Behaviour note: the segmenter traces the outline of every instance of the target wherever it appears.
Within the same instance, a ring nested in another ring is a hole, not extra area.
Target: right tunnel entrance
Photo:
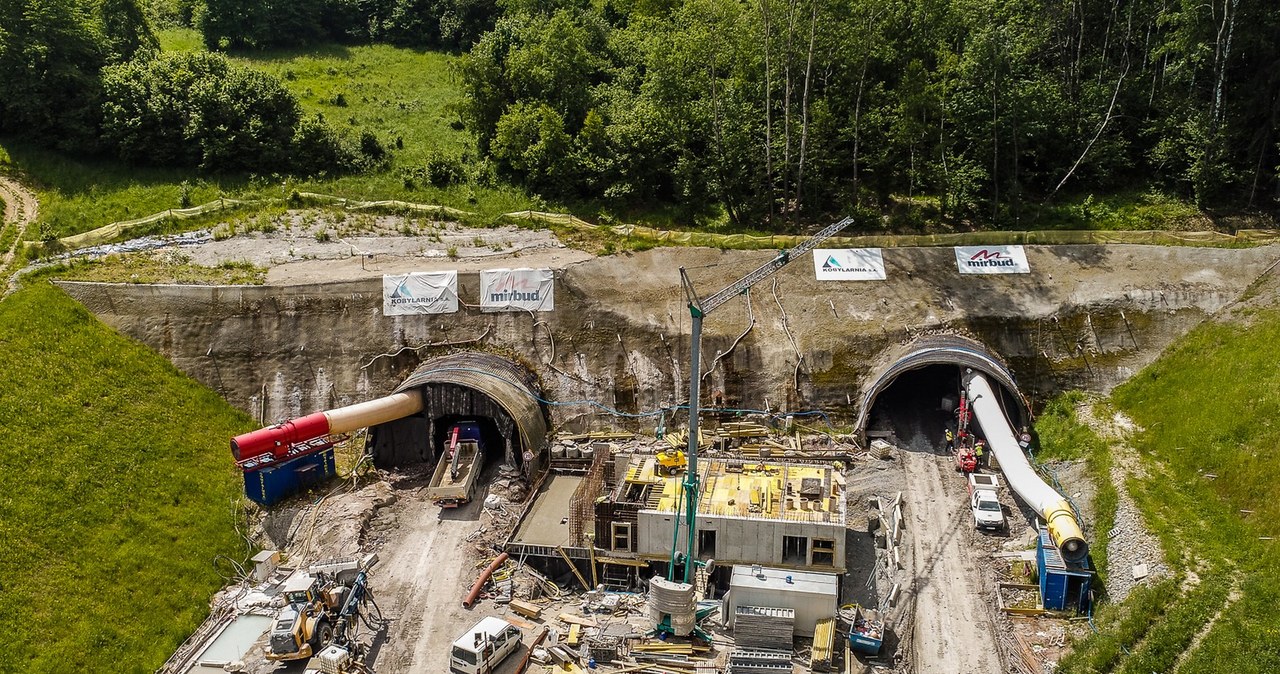
[[[1017,428],[1029,424],[1030,414],[1025,401],[1018,390],[1012,374],[999,358],[976,341],[960,336],[933,336],[918,340],[889,354],[862,387],[864,395],[857,423],[858,434],[866,441],[888,435],[896,437],[898,446],[915,451],[935,451],[945,446],[944,429],[955,427],[955,416],[966,371],[971,370],[986,375],[999,395],[999,403],[1012,427]]]
[[[966,367],[952,364],[932,364],[903,372],[882,388],[867,415],[866,435],[869,439],[889,434],[897,438],[897,446],[914,451],[935,451],[945,447],[945,428],[956,429],[956,413]],[[1010,420],[1018,427],[1024,424],[1021,400],[1001,386],[997,391],[1001,398],[1000,402]]]

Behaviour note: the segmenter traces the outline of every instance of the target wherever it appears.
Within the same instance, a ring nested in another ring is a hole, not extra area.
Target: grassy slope
[[[1280,370],[1276,367],[1275,344],[1280,343],[1280,311],[1254,313],[1248,325],[1210,323],[1197,328],[1153,365],[1113,393],[1114,402],[1144,429],[1133,441],[1147,464],[1150,476],[1129,484],[1180,577],[1193,573],[1200,583],[1188,583],[1181,595],[1164,594],[1155,600],[1160,620],[1140,612],[1125,621],[1126,607],[1111,610],[1098,621],[1103,634],[1086,641],[1062,666],[1064,672],[1114,671],[1140,673],[1171,670],[1206,620],[1222,609],[1220,620],[1176,671],[1187,673],[1280,671],[1280,621],[1275,616],[1280,600],[1280,547],[1259,537],[1280,535],[1280,503],[1277,499],[1280,471],[1274,452],[1280,441]],[[1226,598],[1233,585],[1240,590],[1241,600],[1227,606]]]
[[[1069,392],[1056,397],[1048,403],[1035,423],[1041,449],[1037,456],[1038,461],[1084,459],[1089,477],[1096,490],[1093,505],[1094,521],[1084,523],[1087,527],[1086,534],[1092,539],[1097,540],[1114,526],[1117,506],[1118,494],[1111,480],[1111,457],[1106,443],[1090,428],[1079,421],[1074,407],[1086,399],[1080,392]],[[1090,552],[1092,561],[1104,583],[1109,572],[1106,545],[1093,545]]]
[[[3,431],[0,471],[0,634],[0,672],[87,672],[106,662],[117,672],[152,672],[205,616],[210,595],[222,582],[210,562],[218,552],[240,557],[246,551],[232,524],[240,489],[225,449],[227,437],[251,426],[250,420],[145,347],[115,333],[50,284],[36,283],[0,303],[0,427]]]

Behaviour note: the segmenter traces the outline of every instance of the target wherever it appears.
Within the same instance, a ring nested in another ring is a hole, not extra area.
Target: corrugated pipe
[[[981,373],[972,372],[967,375],[966,387],[975,418],[981,427],[989,446],[999,463],[1009,485],[1021,499],[1038,512],[1046,524],[1052,539],[1064,559],[1075,562],[1083,560],[1088,556],[1088,548],[1079,523],[1068,501],[1036,473],[1023,453],[1000,405],[998,395]]]
[[[474,584],[463,603],[464,608],[470,609],[477,601],[484,585],[498,568],[509,558],[508,554],[504,552],[499,555],[495,560],[488,565]]]

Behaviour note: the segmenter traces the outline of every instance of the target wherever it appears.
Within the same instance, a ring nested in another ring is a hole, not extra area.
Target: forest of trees
[[[945,217],[1016,223],[1021,209],[1073,193],[1134,189],[1168,191],[1207,207],[1268,209],[1276,204],[1280,103],[1280,11],[1264,0],[750,0],[635,0],[626,6],[548,6],[535,0],[512,0],[507,12],[469,53],[462,68],[467,97],[464,114],[480,145],[506,173],[534,190],[580,197],[715,201],[738,223],[813,218],[852,207],[880,213],[891,199],[930,198]]]
[[[457,112],[476,140],[476,156],[489,159],[507,179],[547,197],[608,203],[673,205],[693,212],[723,211],[732,222],[783,225],[855,210],[871,218],[896,203],[926,203],[943,218],[1017,224],[1024,210],[1073,195],[1119,191],[1168,193],[1214,210],[1273,210],[1280,198],[1280,14],[1269,0],[466,0],[154,0],[141,8],[135,0],[0,0],[0,128],[30,130],[62,139],[100,137],[125,159],[152,144],[136,125],[174,123],[167,115],[146,115],[142,99],[163,89],[156,82],[201,63],[112,65],[156,56],[148,21],[196,26],[212,50],[299,48],[322,41],[382,42],[465,52],[457,72],[466,95]],[[233,84],[255,90],[290,126],[259,137],[275,144],[287,137],[337,142],[320,120],[302,120],[268,83],[241,76]],[[171,150],[172,161],[209,166],[208,153],[188,148]],[[205,91],[186,107],[202,120],[219,99]],[[354,158],[350,153],[315,147],[297,156]],[[184,143],[205,143],[200,133],[187,133]],[[154,138],[172,142],[176,127]],[[252,115],[253,106],[241,104],[236,114]]]
[[[131,163],[193,167],[212,172],[293,172],[301,174],[361,170],[378,163],[384,152],[375,138],[345,141],[320,118],[304,118],[298,100],[277,80],[215,54],[161,54],[151,23],[137,0],[0,0],[0,129],[71,153],[115,155]]]

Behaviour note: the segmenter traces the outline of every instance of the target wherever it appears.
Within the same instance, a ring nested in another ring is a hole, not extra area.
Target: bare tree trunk
[[[765,135],[765,151],[766,179],[768,186],[768,201],[767,222],[771,224],[773,214],[775,186],[772,158],[772,92],[771,69],[771,28],[769,4],[771,0],[760,0],[764,38],[764,57],[765,111],[766,122]]]
[[[1055,196],[1072,175],[1082,162],[1089,151],[1101,135],[1111,120],[1121,86],[1129,70],[1129,63],[1126,59],[1126,67],[1117,80],[1109,106],[1094,135],[1072,166],[1045,200],[1046,203]]]
[[[1230,56],[1234,26],[1239,0],[1224,0],[1224,13],[1215,46],[1215,82],[1214,99],[1211,114],[1212,129],[1216,130],[1221,120],[1223,92],[1228,61]],[[1219,47],[1222,41],[1222,30],[1226,30],[1226,41],[1224,46]]]
[[[792,66],[793,42],[795,24],[797,0],[789,0],[788,8],[787,31],[784,56],[784,130],[783,185],[784,193],[788,191],[791,169],[791,96],[793,87],[791,70]]]
[[[809,118],[809,99],[818,9],[818,0],[811,0],[811,18],[810,35],[804,81],[801,114],[801,134],[795,191],[795,219],[798,219],[802,204],[802,188],[806,155]]]

